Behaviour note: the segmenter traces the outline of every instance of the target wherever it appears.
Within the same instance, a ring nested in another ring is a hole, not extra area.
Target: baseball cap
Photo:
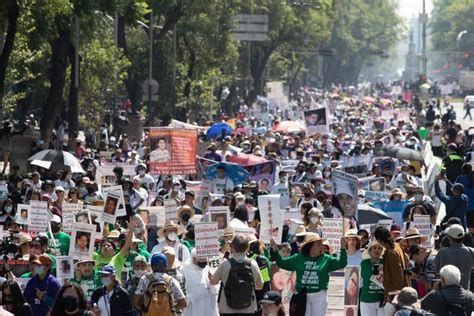
[[[99,273],[102,274],[104,274],[115,275],[116,271],[115,267],[114,267],[111,265],[106,265],[106,267],[105,265]]]
[[[155,253],[151,258],[151,265],[162,265],[167,266],[168,264],[166,255],[162,253]]]
[[[139,255],[135,257],[133,262],[135,263],[136,262],[140,262],[147,263],[147,261],[145,257],[141,255]]]
[[[262,303],[279,305],[280,303],[281,305],[281,296],[278,292],[274,291],[267,291],[264,295],[262,299],[259,303],[262,304]]]
[[[53,260],[48,256],[44,254],[43,254],[39,256],[33,261],[30,263],[35,263],[39,265],[52,266],[53,264]]]
[[[462,226],[458,224],[455,224],[446,229],[446,234],[450,237],[455,239],[459,239],[464,237],[465,232],[463,227]]]
[[[60,224],[62,222],[61,218],[57,215],[53,215],[52,220],[51,218],[51,222],[58,223]]]

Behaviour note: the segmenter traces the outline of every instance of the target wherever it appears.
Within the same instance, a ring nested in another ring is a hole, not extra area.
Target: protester
[[[180,262],[187,262],[190,258],[190,253],[187,247],[184,246],[180,241],[179,237],[184,233],[184,229],[179,225],[172,221],[168,221],[158,232],[158,237],[164,240],[154,247],[151,252],[152,255],[159,252],[163,251],[164,247],[168,246],[174,249],[175,254],[177,254],[177,260]]]
[[[13,280],[6,280],[1,286],[1,295],[2,304],[6,310],[14,315],[30,316],[37,314],[33,314],[31,304],[27,303],[24,297],[18,284]]]
[[[82,289],[79,285],[74,284],[70,285],[66,285],[62,286],[58,293],[56,301],[51,311],[50,316],[60,316],[64,315],[79,316],[94,316],[93,312],[87,310],[87,303]]]
[[[459,183],[453,185],[448,181],[446,180],[447,190],[451,192],[451,195],[447,195],[442,192],[439,186],[439,179],[447,180],[447,178],[441,175],[438,175],[435,181],[435,190],[437,198],[441,200],[445,204],[446,208],[446,216],[443,218],[443,222],[445,222],[451,218],[456,217],[461,219],[462,226],[466,227],[466,213],[468,206],[468,197],[464,193],[464,186]]]
[[[383,261],[381,258],[385,248],[376,241],[372,241],[369,245],[363,255],[363,259],[360,264],[361,270],[362,286],[360,292],[360,312],[361,316],[385,316],[383,308],[381,308],[381,304],[384,298],[383,277]]]
[[[281,302],[282,304],[282,298],[280,294],[278,292],[274,291],[267,291],[263,296],[259,303],[262,309],[262,316],[285,316],[285,310],[284,312]]]

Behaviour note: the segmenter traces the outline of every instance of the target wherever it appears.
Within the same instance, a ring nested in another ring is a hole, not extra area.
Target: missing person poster
[[[357,308],[359,299],[360,277],[360,266],[349,266],[344,269],[345,283],[345,290],[344,301],[345,311],[348,308],[355,308],[355,315],[357,315]]]
[[[149,166],[151,174],[162,174],[175,175],[196,174],[196,163],[197,134],[196,130],[171,128],[154,128],[150,129],[149,135],[151,148]]]
[[[102,162],[101,165],[96,166],[96,170],[95,179],[96,184],[102,188],[112,186],[116,184],[118,179],[116,177],[113,171],[114,167],[120,166],[123,170],[123,176],[134,177],[136,174],[135,168],[136,170],[137,165],[129,165],[121,163],[112,163]]]
[[[324,134],[328,132],[327,108],[325,107],[323,108],[315,109],[304,111],[304,119],[306,127],[306,136],[310,137],[316,134]]]
[[[51,220],[50,213],[49,214],[47,202],[39,201],[30,201],[30,207],[28,229],[29,232],[46,232],[48,229],[48,222]]]
[[[271,192],[274,182],[275,184],[276,166],[276,161],[271,161],[249,166],[243,167],[248,171],[249,175],[249,181],[255,181],[258,185],[259,191],[264,191]]]
[[[209,217],[208,215],[209,222],[216,222],[218,226],[219,233],[223,233],[223,232],[227,227],[230,220],[230,211],[228,206],[218,206],[214,207],[209,207]]]
[[[103,188],[102,189],[103,195],[106,196],[111,192],[112,192],[120,197],[119,201],[119,205],[116,216],[118,217],[127,215],[126,214],[125,201],[123,191],[123,189],[121,185],[117,185],[115,186],[111,186]]]
[[[164,226],[166,221],[165,218],[165,207],[163,206],[154,206],[152,207],[141,207],[138,212],[138,213],[144,222],[144,224],[148,227],[160,227]]]
[[[178,220],[177,215],[178,205],[175,199],[171,198],[167,198],[169,199],[164,199],[163,203],[164,205],[165,213],[165,217],[166,221],[172,221],[177,222]]]
[[[57,278],[61,280],[68,280],[74,278],[74,267],[73,258],[69,256],[58,256],[57,258],[56,273]]]
[[[339,253],[341,248],[340,242],[341,238],[344,234],[343,219],[341,218],[326,218],[322,227],[322,233],[323,237],[327,240],[330,246],[334,249],[334,253]]]
[[[104,222],[108,223],[115,224],[120,202],[120,198],[122,198],[115,192],[109,192],[105,197],[105,204],[104,206],[101,220]]]
[[[258,202],[260,214],[261,222],[259,239],[264,241],[266,243],[270,243],[271,238],[279,244],[281,243],[283,227],[285,217],[284,210],[280,209],[280,194],[272,194],[270,195],[262,195],[258,197]]]
[[[94,246],[96,227],[95,225],[82,223],[74,223],[73,225],[70,243],[70,247],[69,254],[72,258],[79,260],[91,259],[94,250]]]
[[[352,175],[339,170],[332,170],[332,180],[333,194],[335,198],[335,202],[333,204],[340,212],[342,217],[351,218],[357,218],[358,200],[358,180],[357,176]]]
[[[28,225],[29,223],[29,213],[30,205],[24,204],[18,204],[17,206],[17,210],[15,218],[15,222],[20,225]]]
[[[210,258],[219,254],[219,242],[218,238],[219,234],[217,226],[217,223],[196,223],[194,228],[195,236],[195,247],[198,257],[206,257]]]
[[[345,159],[344,167],[344,171],[349,174],[354,175],[358,177],[365,177],[367,174],[371,169],[372,161],[372,157],[370,156],[353,156]]]
[[[414,227],[418,229],[419,233],[424,236],[427,236],[428,238],[423,244],[423,246],[429,248],[433,247],[432,240],[432,227],[431,222],[430,215],[414,215],[413,220]]]
[[[328,305],[326,315],[337,316],[344,316],[344,294],[345,289],[344,284],[345,279],[344,277],[344,273],[341,269],[330,273],[329,284],[327,294],[327,299]]]

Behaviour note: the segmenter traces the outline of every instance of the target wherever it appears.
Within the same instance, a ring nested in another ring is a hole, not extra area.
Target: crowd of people
[[[82,163],[85,173],[72,173],[68,170],[49,170],[30,165],[31,172],[22,174],[14,160],[9,174],[1,174],[0,183],[5,188],[0,217],[3,226],[1,298],[5,311],[23,316],[90,315],[102,316],[139,315],[295,315],[320,316],[331,310],[332,315],[470,315],[473,309],[474,225],[474,176],[471,163],[474,149],[447,101],[443,107],[438,102],[392,96],[392,101],[337,98],[338,91],[320,95],[305,91],[298,105],[282,110],[257,103],[231,118],[222,115],[220,121],[237,120],[234,131],[207,138],[205,130],[199,132],[199,142],[205,143],[206,153],[196,159],[196,175],[172,176],[150,172],[149,161],[170,160],[169,152],[154,154],[145,130],[142,139],[130,139],[123,135],[117,141],[107,142],[110,157],[105,157],[90,144],[79,141],[74,154]],[[276,167],[266,181],[234,181],[224,163],[241,152],[272,162]],[[274,238],[266,243],[260,239],[261,222],[259,196],[279,194],[280,212],[298,214],[284,220],[282,240]],[[113,175],[106,184],[122,187],[125,215],[117,217],[115,223],[100,223],[91,219],[99,206],[112,215],[117,206],[104,192],[106,182],[97,178],[97,167],[104,163],[113,165]],[[219,227],[219,255],[212,258],[199,256],[195,246],[195,223],[215,220]],[[303,118],[305,110],[327,107],[326,132],[308,135],[307,131],[284,130],[279,127],[285,120]],[[31,232],[24,220],[28,215],[22,208],[34,201],[46,201],[48,208],[48,229],[44,232]],[[440,160],[441,168],[431,177],[420,159],[387,155],[393,146],[418,152],[427,147]],[[75,221],[98,224],[98,233],[93,239],[86,233],[72,234],[64,229],[66,218],[62,208],[66,204],[80,205]],[[381,219],[388,219],[384,202],[400,202],[396,213],[400,215],[387,226],[376,219],[362,220],[362,208],[380,206]],[[159,224],[150,222],[150,208],[164,205],[171,200],[176,203],[176,220],[164,220]],[[341,218],[343,231],[336,244],[329,242],[324,221]],[[338,271],[346,271],[343,297],[335,303],[331,285]],[[355,197],[351,185],[333,179],[338,171],[356,174],[360,183]],[[419,231],[414,221],[418,215],[429,215],[429,233]],[[228,207],[231,218],[210,216],[209,207]],[[5,123],[3,135],[7,135],[2,153],[11,151],[12,139],[11,126]],[[348,169],[347,160],[371,158],[365,168]],[[210,192],[195,192],[189,188],[191,181],[206,183]],[[207,179],[203,169],[220,162],[213,179]],[[366,192],[383,192],[382,198],[371,199]],[[71,256],[75,259],[71,268],[62,258]],[[363,188],[362,181],[380,179]],[[58,278],[70,269],[72,278]],[[130,165],[134,166],[132,176],[125,172]],[[381,117],[381,111],[390,111],[390,117]],[[160,149],[164,152],[167,142],[163,139]],[[250,117],[253,110],[263,118]],[[88,257],[90,243],[93,249]]]

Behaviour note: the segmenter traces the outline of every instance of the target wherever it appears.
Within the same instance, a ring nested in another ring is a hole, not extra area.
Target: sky
[[[398,0],[399,6],[399,13],[403,18],[407,19],[416,16],[420,13],[422,12],[422,8],[423,0]],[[427,14],[431,12],[433,7],[432,0],[425,0],[426,2],[426,8]]]

